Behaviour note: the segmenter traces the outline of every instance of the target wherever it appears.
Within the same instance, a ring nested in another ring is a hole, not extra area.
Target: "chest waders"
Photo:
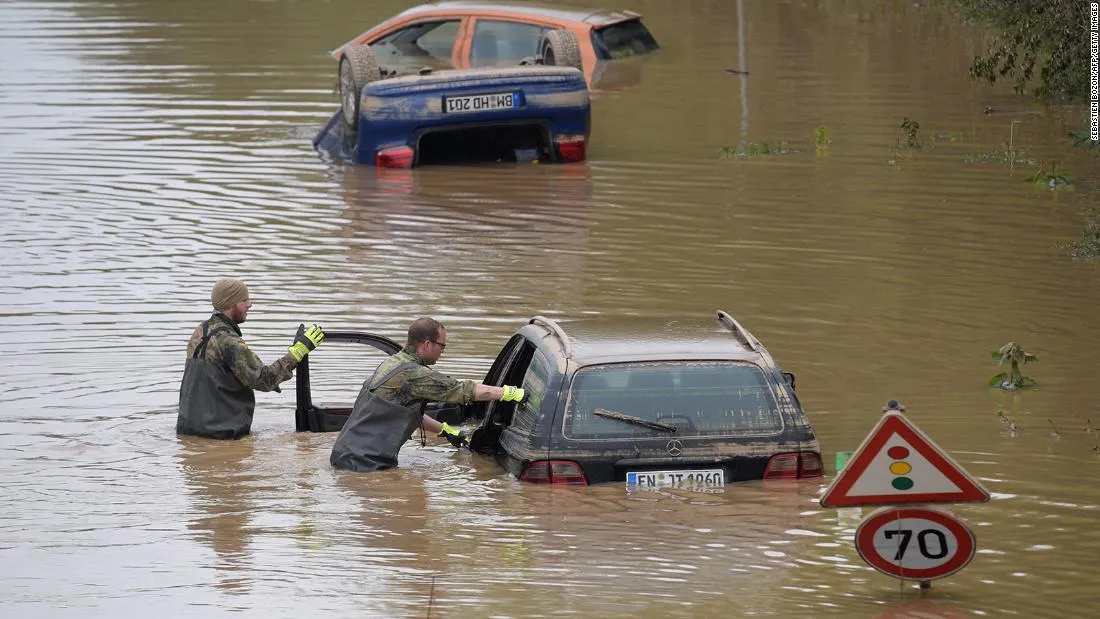
[[[387,401],[373,392],[403,370],[420,365],[414,362],[407,362],[396,367],[373,386],[374,374],[365,382],[356,400],[351,414],[333,445],[330,461],[334,467],[357,472],[370,472],[396,467],[398,451],[421,423],[424,405],[418,408],[403,406]]]
[[[176,429],[178,434],[195,435],[219,439],[235,439],[248,434],[253,420],[255,405],[254,391],[242,384],[230,371],[218,364],[205,360],[205,354],[210,338],[220,332],[234,333],[233,329],[226,326],[209,327],[212,319],[203,322],[203,337],[186,363],[180,391],[179,409]]]

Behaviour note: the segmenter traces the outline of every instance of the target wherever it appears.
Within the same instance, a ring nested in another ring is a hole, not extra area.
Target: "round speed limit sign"
[[[976,545],[974,536],[965,523],[948,513],[928,508],[914,507],[889,507],[873,513],[858,526],[855,538],[856,548],[863,559],[874,568],[888,575],[905,580],[925,581],[946,577],[960,570],[968,564],[974,556]]]

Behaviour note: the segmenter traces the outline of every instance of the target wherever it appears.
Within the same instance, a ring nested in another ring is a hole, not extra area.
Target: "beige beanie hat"
[[[249,299],[249,292],[247,286],[240,280],[233,278],[224,278],[217,281],[214,286],[211,295],[211,301],[215,310],[224,310],[236,304]]]

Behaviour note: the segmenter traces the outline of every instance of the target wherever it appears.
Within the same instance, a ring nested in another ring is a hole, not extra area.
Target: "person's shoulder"
[[[221,346],[230,346],[234,345],[248,347],[242,335],[227,327],[222,326],[217,328],[212,328],[210,332],[210,338],[211,342],[216,342]]]

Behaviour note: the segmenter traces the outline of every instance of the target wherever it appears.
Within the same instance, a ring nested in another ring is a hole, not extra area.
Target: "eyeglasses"
[[[446,346],[446,344],[433,340],[427,340],[430,342],[440,347],[441,351],[445,350]]]

